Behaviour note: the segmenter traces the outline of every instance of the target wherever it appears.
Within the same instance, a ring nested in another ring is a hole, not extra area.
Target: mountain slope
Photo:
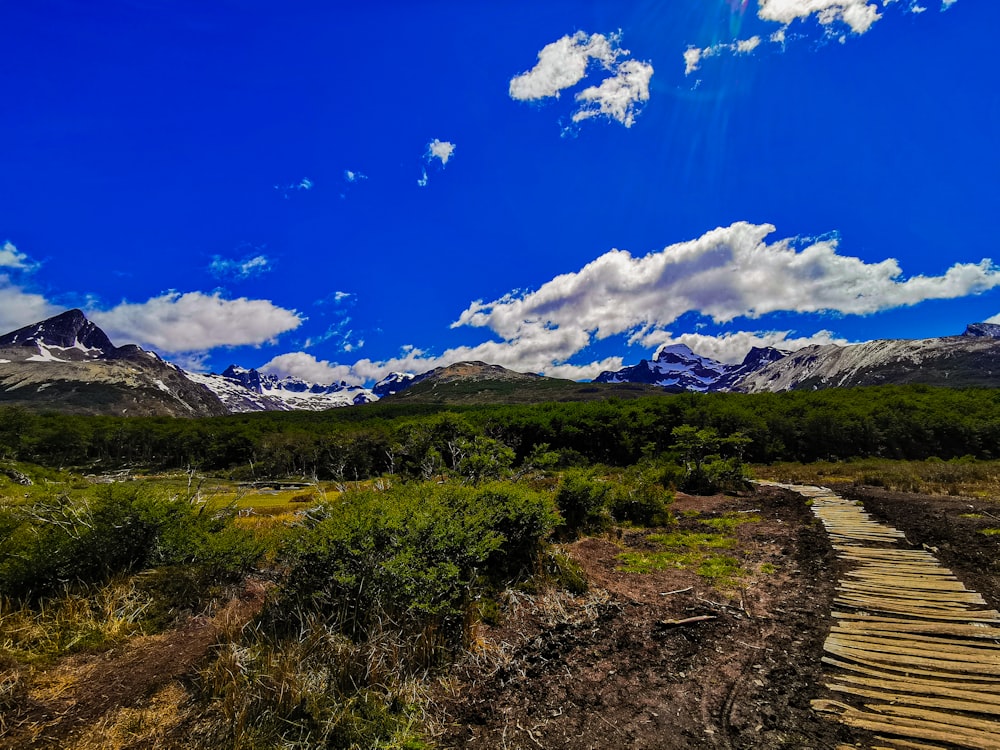
[[[321,410],[373,402],[378,398],[371,390],[341,382],[327,385],[315,384],[291,377],[279,378],[274,375],[261,373],[254,369],[247,369],[232,365],[220,375],[206,375],[187,373],[188,377],[209,389],[234,413],[261,411]]]
[[[616,371],[604,371],[596,378],[594,382],[609,383],[645,383],[658,386],[670,392],[698,391],[703,392],[730,390],[736,382],[768,364],[784,357],[788,353],[772,348],[753,348],[739,365],[728,364],[695,354],[689,347],[683,344],[674,344],[661,349],[653,361],[641,360],[639,364]]]
[[[229,412],[213,393],[189,379],[181,369],[134,345],[115,347],[101,329],[88,320],[80,310],[72,310],[0,337],[0,405],[16,405],[77,413],[98,414],[191,416],[221,415]]]
[[[732,389],[743,392],[774,392],[788,390],[890,384],[920,384],[957,387],[1000,387],[1000,326],[989,324],[971,324],[961,336],[906,340],[878,340],[845,346],[831,345],[806,347],[745,376],[732,385]]]
[[[388,403],[467,404],[534,403],[558,401],[581,401],[605,399],[613,397],[626,398],[662,394],[663,390],[652,385],[633,383],[586,383],[515,372],[502,367],[481,362],[460,362],[447,367],[437,368],[421,375],[418,382],[404,390],[383,399]]]

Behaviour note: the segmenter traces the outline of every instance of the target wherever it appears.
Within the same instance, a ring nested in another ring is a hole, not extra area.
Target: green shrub
[[[98,583],[118,574],[166,565],[191,565],[203,581],[214,583],[235,580],[251,567],[263,552],[263,545],[252,534],[231,526],[231,511],[216,512],[192,505],[186,499],[162,497],[135,483],[117,484],[100,485],[88,499],[74,500],[64,496],[15,507],[0,515],[0,522],[10,533],[0,539],[0,587],[8,596],[36,598],[73,583]]]
[[[639,526],[660,526],[668,524],[671,520],[669,509],[673,499],[673,495],[647,473],[631,472],[623,477],[620,482],[612,485],[608,493],[607,505],[613,519],[618,522],[629,523]]]
[[[474,487],[453,484],[411,483],[393,487],[385,492],[354,490],[318,507],[301,534],[290,540],[286,553],[290,573],[277,606],[268,613],[268,619],[279,631],[297,628],[302,619],[316,613],[331,618],[344,633],[358,639],[375,627],[392,628],[423,643],[418,659],[435,659],[437,652],[457,644],[466,633],[468,609],[478,582],[495,588],[520,575],[536,572],[540,547],[558,519],[548,496],[514,484],[497,483]]]
[[[560,531],[563,536],[571,538],[582,533],[597,531],[607,527],[611,519],[604,504],[610,487],[605,483],[596,482],[589,473],[578,470],[570,470],[565,473],[555,495],[555,502],[562,517]]]

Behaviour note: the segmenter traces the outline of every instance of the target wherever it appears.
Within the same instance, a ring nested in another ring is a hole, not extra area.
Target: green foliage
[[[580,470],[569,470],[563,476],[555,495],[555,502],[562,517],[561,534],[571,538],[582,533],[591,533],[607,527],[610,521],[605,502],[610,486],[606,483],[595,481],[591,473]]]
[[[622,400],[469,406],[383,403],[319,413],[262,413],[203,419],[129,418],[30,413],[15,407],[0,407],[0,457],[52,466],[81,465],[107,467],[141,466],[183,468],[194,465],[207,470],[240,470],[250,478],[301,476],[348,481],[390,474],[422,479],[458,469],[464,447],[482,437],[501,442],[515,452],[514,465],[524,465],[537,446],[548,446],[534,454],[543,464],[628,466],[670,452],[672,444],[715,482],[741,482],[738,466],[713,464],[711,455],[761,463],[873,457],[919,460],[935,457],[947,460],[968,455],[980,461],[994,458],[1000,441],[1000,391],[988,389],[951,389],[920,386],[884,386],[766,394],[677,394]],[[664,485],[680,484],[677,477],[664,477]],[[743,446],[725,443],[742,434]],[[687,428],[675,437],[675,428]]]
[[[0,589],[10,596],[36,598],[73,583],[99,583],[117,574],[160,566],[190,566],[204,582],[222,582],[239,578],[262,554],[263,546],[249,534],[231,526],[231,512],[209,512],[177,497],[163,497],[136,483],[125,484],[113,483],[98,487],[90,496],[78,501],[63,495],[0,510],[0,526],[9,532],[0,539]]]
[[[313,611],[332,618],[342,632],[356,638],[376,627],[392,627],[409,637],[423,639],[422,656],[433,661],[439,651],[458,643],[465,634],[467,609],[478,581],[500,583],[536,569],[540,547],[558,520],[549,497],[515,484],[497,483],[474,487],[451,484],[414,483],[395,486],[386,491],[356,490],[344,493],[337,501],[319,506],[303,532],[292,539],[286,554],[290,572],[284,593],[269,619],[280,629],[297,627],[296,620]]]
[[[698,429],[690,425],[682,425],[673,429],[671,433],[675,441],[672,447],[682,454],[685,466],[685,474],[680,484],[680,489],[691,494],[708,495],[723,491],[735,492],[750,488],[749,478],[743,466],[742,459],[743,452],[751,440],[740,432],[722,438],[714,428]]]
[[[660,526],[668,524],[671,520],[669,508],[674,496],[659,481],[654,470],[641,471],[634,469],[624,473],[618,482],[612,484],[607,496],[607,505],[613,519],[620,523],[628,523],[638,526]]]
[[[515,452],[500,441],[484,436],[477,436],[471,441],[465,441],[461,448],[462,456],[455,467],[458,474],[476,485],[485,480],[496,480],[508,475],[515,458]]]
[[[727,513],[722,516],[700,520],[702,523],[711,527],[717,531],[724,534],[730,534],[734,533],[737,527],[743,524],[760,522],[762,518],[759,514],[753,513]]]
[[[556,546],[547,550],[543,558],[544,572],[547,579],[557,587],[565,590],[574,595],[579,596],[587,592],[589,585],[586,577],[581,567],[568,555]]]
[[[713,555],[702,560],[698,567],[697,574],[707,579],[717,586],[722,587],[732,586],[736,580],[746,574],[737,559],[729,555]]]

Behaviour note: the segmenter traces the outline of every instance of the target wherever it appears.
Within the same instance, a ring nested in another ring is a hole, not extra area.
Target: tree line
[[[935,388],[926,386],[881,386],[772,394],[675,394],[620,401],[563,402],[532,405],[436,406],[381,403],[317,413],[269,412],[196,419],[160,417],[117,417],[35,413],[16,407],[0,408],[0,457],[49,466],[106,469],[131,466],[229,471],[238,479],[301,475],[325,479],[351,480],[386,474],[428,478],[446,470],[486,480],[500,470],[529,464],[559,466],[601,464],[625,466],[676,451],[676,427],[714,430],[720,437],[741,436],[744,459],[756,463],[876,457],[905,459],[952,458],[968,455],[984,459],[1000,457],[1000,390]]]

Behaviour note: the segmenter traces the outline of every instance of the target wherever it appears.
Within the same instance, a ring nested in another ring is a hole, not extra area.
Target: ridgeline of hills
[[[591,384],[516,372],[483,362],[463,362],[421,373],[392,373],[370,389],[345,383],[317,384],[290,377],[282,378],[233,365],[220,374],[190,373],[135,345],[117,346],[79,310],[71,310],[0,337],[0,404],[83,414],[209,416],[258,411],[320,410],[368,403],[386,398],[406,403],[442,404],[529,403],[635,397],[667,392],[769,392],[851,386],[900,384],[1000,387],[1000,325],[981,323],[969,325],[963,335],[913,340],[877,340],[859,344],[811,346],[792,352],[754,347],[740,364],[728,364],[697,355],[683,344],[664,347],[654,359],[599,376]]]

